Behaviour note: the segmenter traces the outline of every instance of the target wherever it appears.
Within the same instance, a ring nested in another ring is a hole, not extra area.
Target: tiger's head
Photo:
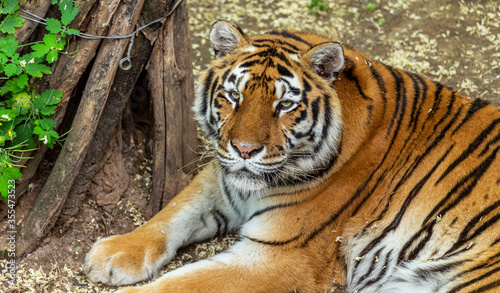
[[[336,93],[331,85],[344,65],[343,49],[340,44],[332,42],[320,42],[314,45],[298,37],[292,39],[283,37],[287,31],[277,31],[251,38],[235,25],[225,21],[219,21],[213,24],[209,37],[215,51],[216,58],[200,79],[194,106],[195,116],[201,128],[215,147],[225,181],[234,188],[245,191],[259,191],[274,187],[291,186],[316,178],[334,162],[340,145],[343,124],[340,104]]]

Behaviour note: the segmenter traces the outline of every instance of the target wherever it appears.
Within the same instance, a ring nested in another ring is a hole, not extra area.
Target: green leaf
[[[3,8],[1,9],[1,13],[4,14],[11,14],[19,9],[18,2],[19,4],[19,0],[4,0],[3,3]]]
[[[18,169],[14,167],[8,167],[4,169],[0,175],[0,191],[3,200],[7,200],[8,199],[9,191],[9,185],[13,186],[11,185],[13,184],[9,184],[9,180],[15,180],[21,177],[23,175],[22,174],[19,169]],[[0,161],[0,165],[2,164]]]
[[[45,91],[36,99],[35,100],[33,104],[35,108],[39,108],[40,110],[43,106],[50,105],[55,105],[60,102],[63,94],[59,91],[55,91],[54,89],[49,89]]]
[[[51,136],[55,139],[58,139],[60,137],[58,133],[52,130],[49,131],[49,132]]]
[[[51,89],[47,90],[39,96],[38,95],[34,98],[33,103],[33,107],[39,111],[37,112],[44,116],[49,116],[55,113],[55,109],[57,108],[57,103],[61,101],[62,93]],[[43,129],[49,130],[45,127],[39,123],[43,123],[36,119],[35,124],[42,126]]]
[[[50,148],[52,149],[53,145],[54,145],[55,141],[50,132],[43,129],[39,126],[35,126],[33,130],[33,133],[37,135],[38,135],[38,140],[46,145]]]
[[[46,59],[49,64],[50,64],[58,60],[58,51],[56,50],[52,50],[47,54]]]
[[[12,76],[17,72],[18,66],[16,64],[10,63],[4,67],[4,72],[7,77],[11,77]]]
[[[66,32],[67,34],[72,35],[76,35],[80,34],[80,31],[76,29],[67,29]]]
[[[47,130],[47,131],[52,130],[56,128],[56,125],[54,119],[50,117],[43,117],[40,119],[35,120],[35,124],[39,125],[42,129]]]
[[[52,0],[51,3],[53,5],[57,4],[59,1],[57,0]]]
[[[44,43],[50,48],[55,48],[57,44],[57,37],[53,34],[46,34],[43,38]]]
[[[33,123],[30,122],[21,124],[14,128],[14,130],[17,134],[16,138],[13,140],[12,145],[16,145],[20,143],[24,142],[28,145],[25,146],[30,149],[35,147],[35,142],[33,136]]]
[[[15,93],[19,92],[22,90],[13,79],[10,79],[9,81],[8,79],[4,86],[0,88],[0,96],[4,95],[10,92]]]
[[[16,115],[20,115],[18,114],[24,115],[28,113],[31,109],[31,97],[25,92],[21,92],[13,95],[13,103],[12,107],[13,111]]]
[[[6,124],[3,122],[9,122],[13,120],[16,115],[14,114],[12,109],[0,109],[0,121],[1,125]]]
[[[39,64],[39,63],[35,61],[34,63],[30,63],[26,64],[25,69],[27,74],[28,74],[35,77],[42,77],[44,73],[45,74],[51,74],[51,68],[43,64]]]
[[[49,116],[55,113],[55,109],[58,107],[55,105],[51,105],[53,106],[46,106],[39,110],[39,114],[40,113],[45,116]]]
[[[25,20],[25,19],[21,17],[19,17],[15,14],[9,14],[2,22],[0,25],[0,30],[4,33],[10,34],[14,34],[15,32],[15,28],[20,28]]]
[[[0,65],[1,65],[5,64],[8,60],[8,57],[6,56],[2,53],[0,53]]]
[[[46,28],[50,33],[55,34],[56,34],[62,31],[62,26],[61,22],[57,19],[51,18],[47,18],[46,23]]]
[[[70,0],[62,0],[59,4],[59,10],[62,12],[61,19],[62,24],[66,26],[70,24],[74,19],[78,13],[80,9],[80,7],[79,6],[75,7],[74,6],[73,2]]]
[[[368,5],[367,4],[366,10],[370,12],[372,12],[377,9],[377,5],[372,3]]]
[[[383,18],[382,18],[378,20],[378,22],[381,26],[382,25],[386,23],[386,20]]]
[[[43,43],[38,43],[31,46],[31,47],[33,51],[32,54],[33,57],[39,58],[43,57],[49,52],[50,48],[49,46]]]
[[[4,52],[7,57],[11,57],[14,55],[18,45],[18,41],[16,40],[15,36],[6,36],[8,37],[4,37],[0,38],[0,51]]]
[[[11,179],[17,179],[22,176],[22,174],[19,169],[18,169],[14,167],[9,167],[5,169],[2,175],[6,175]]]
[[[27,74],[23,74],[13,79],[16,83],[16,84],[20,89],[24,89],[27,85],[28,87],[28,81],[29,79]]]

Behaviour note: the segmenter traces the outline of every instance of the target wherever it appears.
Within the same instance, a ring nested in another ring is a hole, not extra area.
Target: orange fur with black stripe
[[[314,34],[281,31],[250,37],[229,22],[219,21],[214,24],[210,36],[217,58],[201,78],[194,109],[199,125],[212,143],[217,156],[173,202],[145,225],[126,235],[114,236],[97,242],[86,257],[85,272],[92,280],[114,285],[126,285],[154,277],[163,266],[170,261],[179,247],[228,232],[238,232],[242,238],[227,251],[209,259],[187,265],[163,276],[146,286],[118,290],[122,292],[322,292],[336,284],[346,285],[346,292],[439,292],[444,293],[499,292],[500,286],[500,110],[484,101],[467,97],[418,75],[382,64],[353,48]]]

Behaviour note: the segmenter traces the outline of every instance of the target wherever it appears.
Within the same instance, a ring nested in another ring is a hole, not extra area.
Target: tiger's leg
[[[214,166],[209,166],[196,176],[188,186],[171,201],[172,202],[144,225],[127,234],[113,236],[97,241],[87,255],[85,260],[84,271],[92,281],[113,285],[119,285],[132,284],[155,276],[165,264],[171,260],[179,247],[212,237],[218,233],[228,231],[240,225],[240,219],[230,210],[225,205],[217,184]]]
[[[145,286],[123,288],[116,293],[157,293],[164,292],[175,293],[194,292],[213,293],[246,292],[288,292],[323,292],[327,289],[328,281],[319,277],[330,273],[324,271],[318,272],[317,267],[322,267],[317,263],[312,261],[308,257],[312,252],[306,248],[295,247],[289,248],[278,246],[262,244],[245,238],[235,244],[228,250],[209,259],[186,265],[162,276],[157,280]]]

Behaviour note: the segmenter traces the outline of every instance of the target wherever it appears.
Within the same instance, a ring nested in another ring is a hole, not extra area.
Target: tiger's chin
[[[268,182],[265,180],[264,176],[260,176],[244,170],[228,173],[225,178],[227,183],[228,183],[234,188],[243,191],[251,192],[255,192],[262,191],[269,188]]]

